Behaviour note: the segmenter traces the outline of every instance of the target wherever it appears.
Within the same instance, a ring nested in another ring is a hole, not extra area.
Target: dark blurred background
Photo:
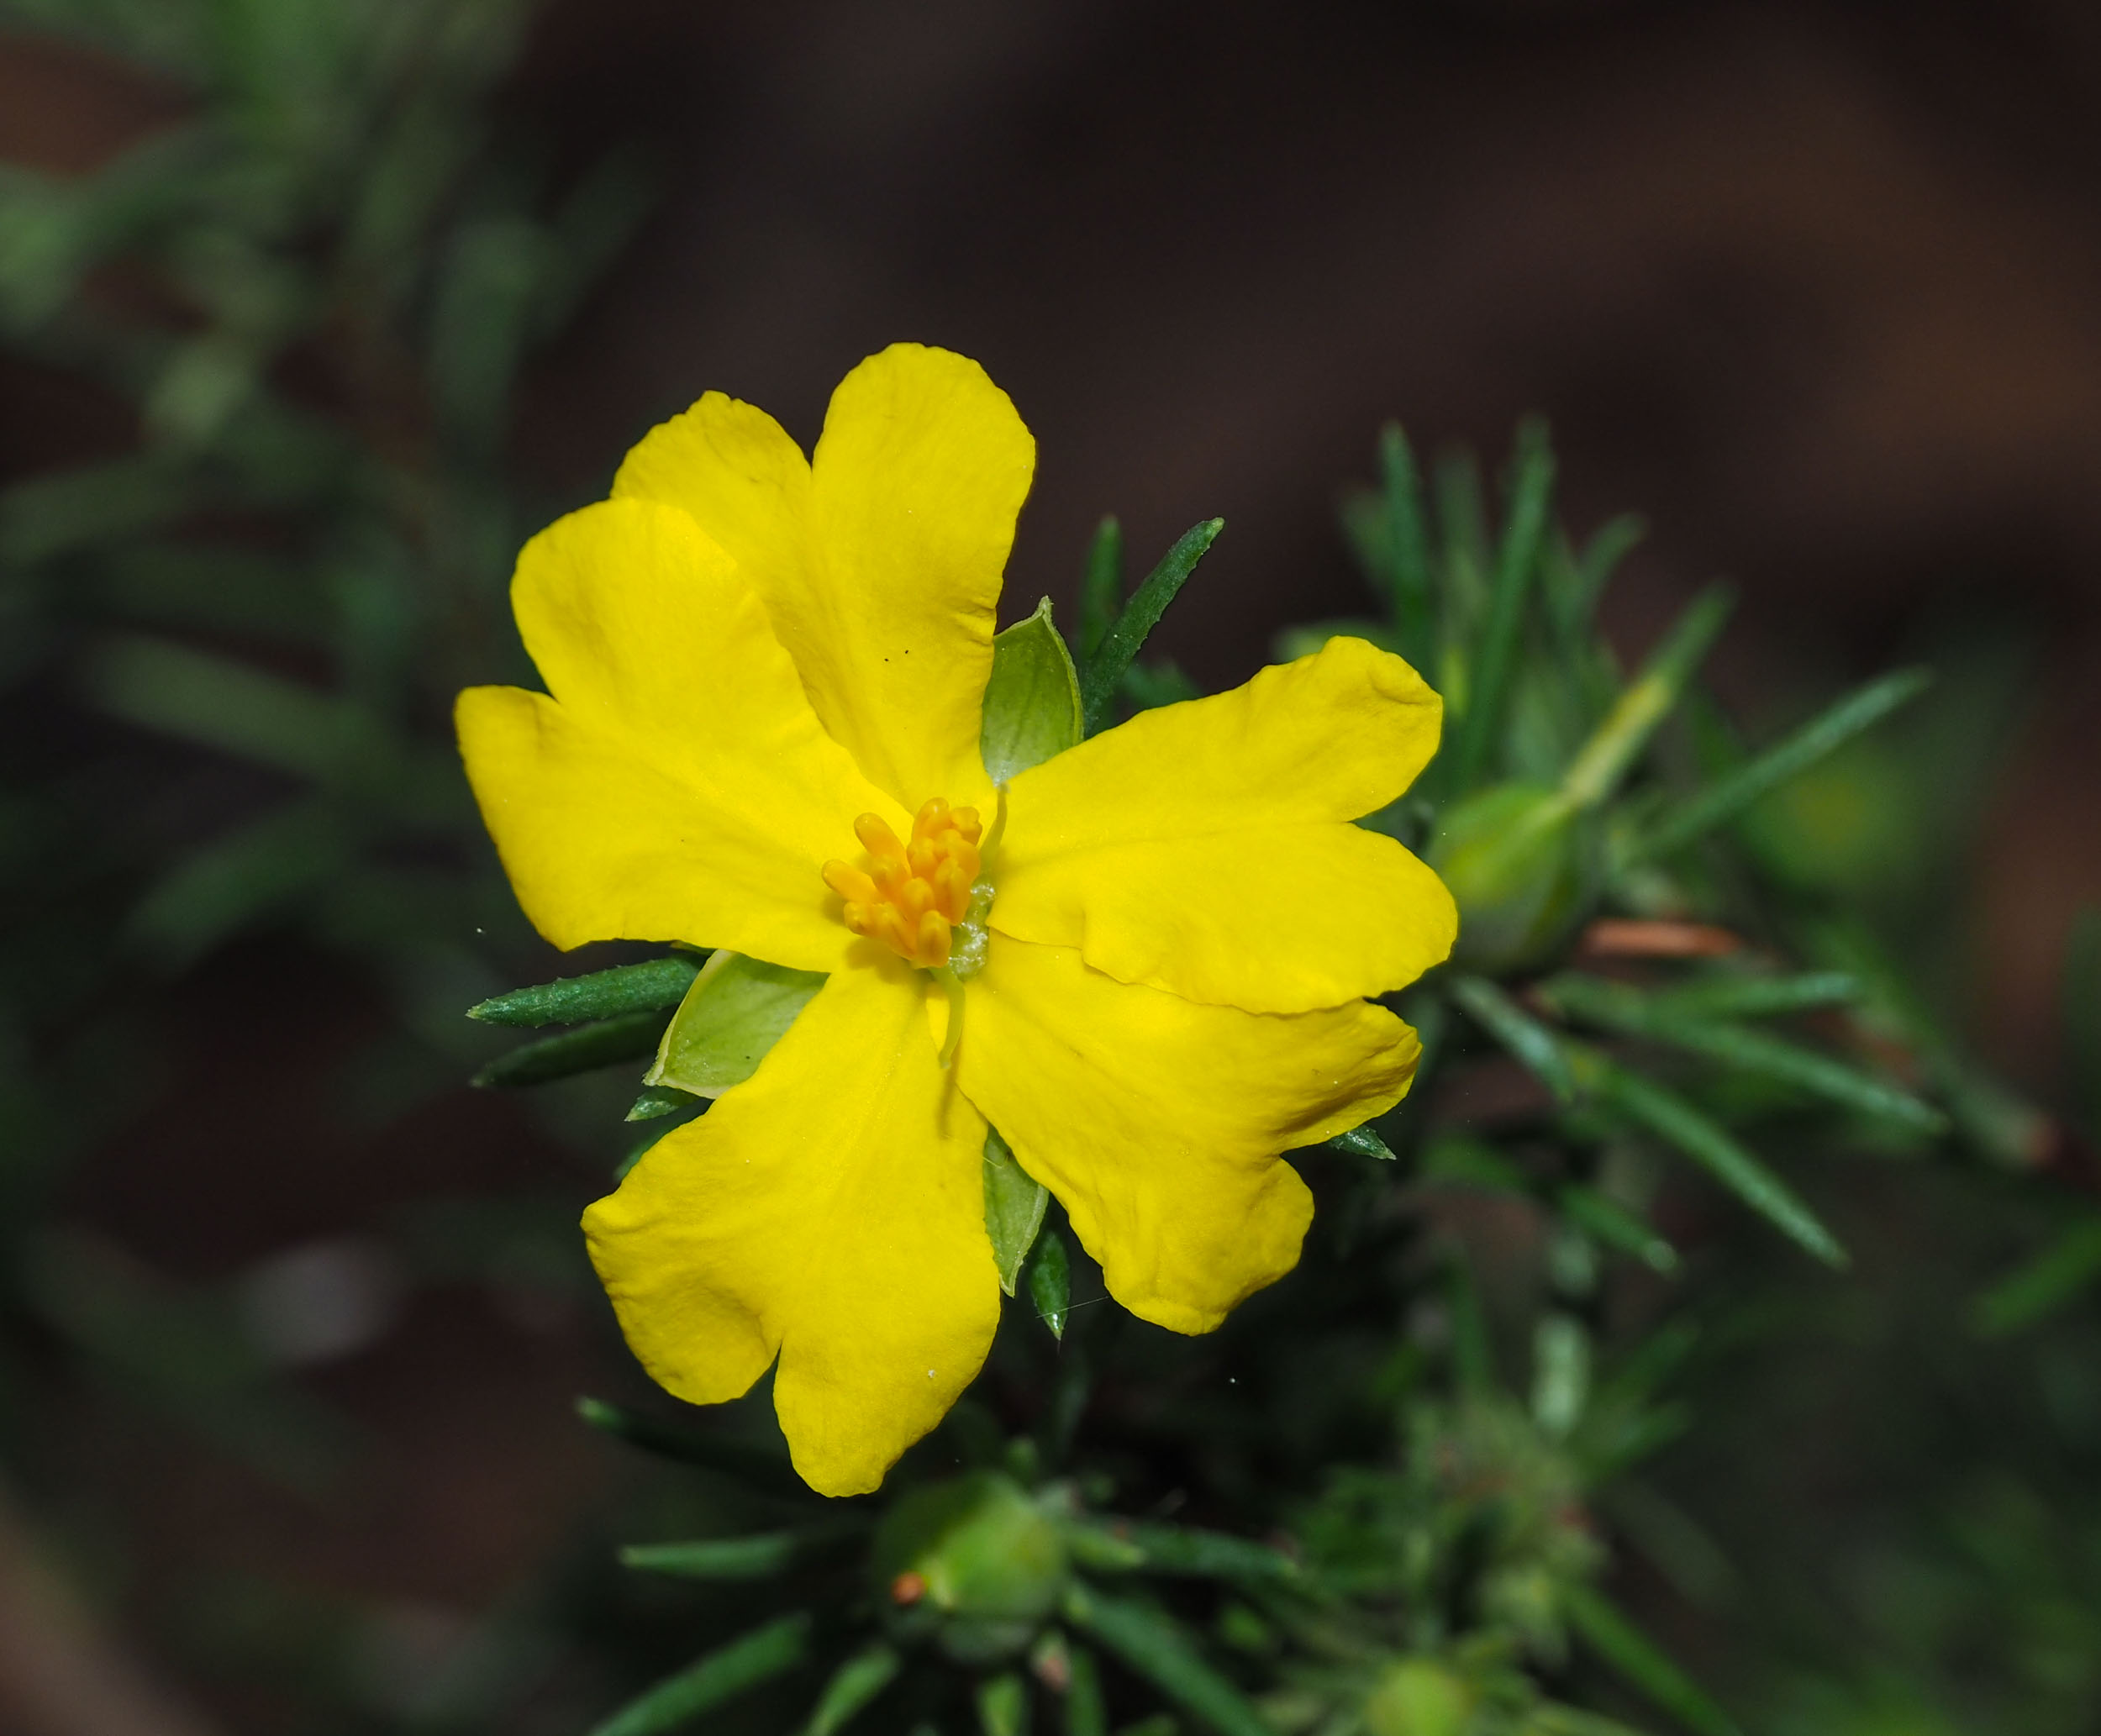
[[[1715,682],[1749,728],[1898,659],[1989,644],[2010,699],[1965,892],[1942,918],[1968,961],[1972,1038],[2017,1081],[2053,1065],[2057,959],[2081,900],[2101,899],[2101,14],[2077,0],[1911,5],[883,0],[736,8],[671,0],[553,0],[532,23],[500,110],[554,182],[632,150],[656,202],[571,324],[522,378],[508,460],[547,503],[541,516],[599,495],[625,448],[705,388],[771,409],[806,444],[833,383],[862,355],[903,337],[977,356],[1019,405],[1040,445],[1038,482],[1010,568],[1010,603],[1073,593],[1096,519],[1114,512],[1141,561],[1203,516],[1228,529],[1156,644],[1208,689],[1235,682],[1285,624],[1361,608],[1335,515],[1384,422],[1398,417],[1421,447],[1471,444],[1494,463],[1528,411],[1550,418],[1561,460],[1562,513],[1579,532],[1629,507],[1652,528],[1607,607],[1624,650],[1638,652],[1696,585],[1722,576],[1743,602]],[[361,1117],[315,1114],[344,1059],[385,1021],[368,992],[302,940],[264,933],[216,950],[172,982],[153,1018],[166,1053],[63,1184],[60,1216],[155,1282],[234,1285],[267,1317],[275,1295],[335,1297],[319,1338],[281,1348],[302,1389],[327,1402],[315,1453],[354,1466],[320,1498],[152,1421],[113,1422],[87,1397],[40,1449],[67,1456],[97,1491],[89,1507],[45,1514],[143,1633],[205,1633],[214,1656],[268,1625],[253,1588],[299,1585],[317,1632],[354,1602],[375,1704],[455,1665],[622,1472],[569,1401],[629,1376],[612,1365],[587,1287],[494,1220],[472,1281],[403,1274],[402,1238],[456,1198],[566,1216],[600,1189],[543,1122],[463,1086]],[[179,88],[74,41],[0,36],[0,157],[61,176],[82,175],[185,113]],[[137,417],[124,400],[19,355],[0,362],[0,481],[130,450]],[[287,1728],[258,1681],[226,1668],[180,1688],[105,1686],[104,1722],[73,1728]],[[179,1677],[188,1640],[153,1639],[155,1672]],[[0,1695],[50,1664],[0,1654]],[[79,728],[47,709],[12,708],[9,728]]]

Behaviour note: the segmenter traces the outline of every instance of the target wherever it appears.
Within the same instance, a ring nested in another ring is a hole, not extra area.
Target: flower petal
[[[1089,964],[1123,981],[1259,1013],[1299,1013],[1403,986],[1448,954],[1456,933],[1456,908],[1439,878],[1395,839],[1345,823],[1383,807],[1407,788],[1436,749],[1442,704],[1405,662],[1359,639],[1344,638],[1224,695],[1149,711],[1019,776],[1012,781],[991,925],[1015,939],[1081,949]]]
[[[851,938],[828,910],[821,864],[851,850],[853,817],[869,809],[903,818],[822,730],[754,592],[685,515],[657,505],[630,501],[603,503],[569,516],[534,539],[521,555],[513,593],[522,636],[555,697],[497,687],[471,689],[460,698],[457,719],[469,777],[521,904],[540,932],[563,948],[603,939],[682,939],[724,947],[798,969],[835,970]]]
[[[1017,516],[1034,476],[1035,443],[1008,400],[975,361],[942,350],[897,344],[856,367],[834,394],[813,463],[812,563],[803,590],[767,598],[827,727],[851,749],[867,776],[912,810],[931,795],[982,805],[990,789],[978,754],[982,697],[991,670],[996,608]]]
[[[1119,982],[1087,966],[1075,950],[1033,945],[993,934],[985,970],[968,984],[966,1022],[956,1066],[961,1089],[1007,1139],[1023,1166],[1062,1201],[1082,1244],[1102,1264],[1111,1294],[1140,1317],[1184,1334],[1212,1330],[1238,1302],[1295,1265],[1313,1208],[1309,1190],[1278,1153],[1329,1138],[1391,1107],[1408,1090],[1420,1049],[1414,1032],[1391,1013],[1364,1003],[1288,1016],[1260,1015]]]
[[[810,468],[803,452],[772,418],[755,406],[711,392],[686,412],[655,428],[627,455],[613,481],[613,498],[649,500],[682,509],[731,557],[771,610],[777,597],[807,587]]]
[[[995,609],[1016,517],[1033,477],[1034,442],[1008,398],[975,362],[945,350],[901,343],[861,363],[835,392],[813,467],[776,422],[756,408],[714,392],[650,434],[628,456],[614,481],[614,497],[650,499],[679,507],[732,556],[761,593],[826,729],[850,751],[866,775],[912,812],[930,796],[981,805],[989,789],[977,754],[980,701],[989,671]]]
[[[983,1218],[982,1162],[986,1124],[941,1073],[929,1034],[921,979],[893,960],[853,965],[833,976],[749,1081],[728,1092],[708,1114],[652,1147],[614,1195],[594,1203],[583,1218],[590,1252],[632,1348],[650,1375],[675,1395],[699,1404],[744,1393],[779,1351],[774,1401],[798,1472],[819,1491],[839,1496],[874,1490],[900,1453],[938,1423],[982,1365],[998,1322],[1001,1291]]]

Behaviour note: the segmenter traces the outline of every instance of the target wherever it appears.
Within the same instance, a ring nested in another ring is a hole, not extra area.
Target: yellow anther
[[[905,855],[904,846],[885,821],[878,814],[863,813],[854,821],[854,830],[864,848],[877,859],[902,861]]]
[[[938,969],[949,963],[954,929],[969,911],[981,863],[978,841],[983,834],[978,814],[972,808],[952,809],[939,797],[927,802],[914,818],[909,842],[902,841],[882,816],[868,813],[856,818],[854,830],[866,854],[861,866],[840,860],[827,861],[821,870],[824,883],[841,901],[841,918],[852,932],[879,939],[919,969]]]
[[[919,917],[913,963],[923,968],[934,968],[946,964],[950,951],[951,931],[950,923],[940,913],[929,909]]]
[[[825,884],[850,906],[873,904],[879,896],[876,883],[869,875],[840,860],[833,860],[825,864],[822,872]]]

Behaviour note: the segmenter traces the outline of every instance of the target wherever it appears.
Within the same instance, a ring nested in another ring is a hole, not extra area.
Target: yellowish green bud
[[[1477,1694],[1472,1684],[1442,1664],[1429,1659],[1408,1658],[1397,1660],[1383,1670],[1363,1707],[1364,1726],[1370,1736],[1463,1736],[1471,1721]]]
[[[914,1491],[894,1506],[877,1535],[871,1562],[879,1594],[901,1637],[931,1637],[956,1661],[982,1665],[1024,1650],[1056,1605],[1067,1578],[1065,1548],[1057,1528],[1018,1484],[998,1472],[979,1472]]]
[[[1467,797],[1442,817],[1428,856],[1458,902],[1461,921],[1454,960],[1470,969],[1495,974],[1537,965],[1551,955],[1581,913],[1595,881],[1593,829],[1583,812],[1562,792],[1543,786],[1514,782],[1493,786]]]

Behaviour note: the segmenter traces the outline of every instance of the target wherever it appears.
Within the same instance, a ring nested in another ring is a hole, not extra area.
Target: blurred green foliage
[[[1439,862],[1466,907],[1462,955],[1402,999],[1426,1047],[1415,1095],[1377,1126],[1303,1159],[1321,1206],[1303,1269],[1200,1342],[1122,1316],[1051,1208],[981,1384],[873,1500],[821,1505],[787,1473],[763,1394],[702,1420],[591,1401],[582,1420],[656,1463],[513,1597],[434,1649],[354,1597],[233,1580],[195,1588],[164,1640],[203,1676],[265,1685],[292,1728],[323,1731],[772,1729],[1433,1736],[1606,1736],[1617,1728],[2073,1736],[2101,1718],[2101,914],[2080,927],[2066,961],[2063,1077],[2033,1102],[1977,1062],[1962,1028],[1964,875],[1994,767],[2020,716],[2019,644],[1974,631],[1839,701],[1732,722],[1699,680],[1729,600],[1709,592],[1630,670],[1597,630],[1598,602],[1640,528],[1622,519],[1578,544],[1556,522],[1545,434],[1527,426],[1499,490],[1462,457],[1423,473],[1398,429],[1344,514],[1374,613],[1286,634],[1286,656],[1348,630],[1408,655],[1447,696],[1447,744],[1417,789],[1371,821]],[[23,365],[73,381],[133,431],[100,458],[13,479],[0,492],[0,1379],[12,1474],[61,1514],[94,1506],[91,1470],[55,1461],[39,1418],[61,1394],[104,1392],[312,1491],[359,1445],[287,1372],[284,1286],[358,1280],[354,1260],[176,1285],[63,1217],[63,1177],[161,1086],[161,987],[245,938],[331,957],[386,1007],[385,1034],[317,1115],[383,1118],[479,1069],[492,1085],[555,1079],[545,1111],[603,1165],[686,1115],[706,1099],[640,1073],[694,966],[677,958],[556,992],[500,993],[541,960],[482,840],[449,739],[450,697],[470,681],[528,678],[503,599],[515,546],[555,509],[521,488],[506,446],[519,369],[569,318],[647,204],[647,178],[626,155],[556,180],[498,116],[524,0],[0,0],[0,24],[70,37],[135,63],[170,93],[179,118],[87,176],[0,169],[0,338]],[[1128,597],[1114,521],[1089,551],[1073,648],[1087,726],[1193,691],[1140,646],[1219,530],[1199,524]],[[469,1270],[546,1288],[580,1283],[573,1235],[519,1202],[462,1202],[415,1213],[388,1252],[413,1282]],[[566,1027],[501,1055],[503,1024]]]

